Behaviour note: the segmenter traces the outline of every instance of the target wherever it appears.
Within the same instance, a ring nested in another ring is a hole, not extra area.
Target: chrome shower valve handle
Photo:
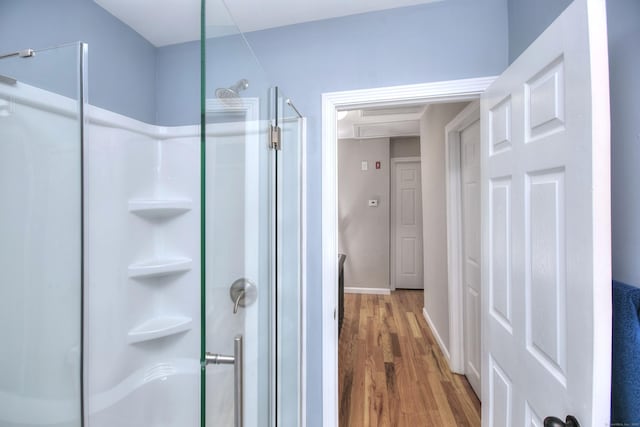
[[[257,298],[257,291],[256,287],[252,282],[245,278],[240,278],[233,282],[230,288],[230,298],[234,305],[233,312],[236,315],[240,307],[247,307],[254,303]]]
[[[235,300],[233,312],[235,314],[237,314],[241,298],[243,300],[247,292],[243,289],[238,292],[236,297]]]

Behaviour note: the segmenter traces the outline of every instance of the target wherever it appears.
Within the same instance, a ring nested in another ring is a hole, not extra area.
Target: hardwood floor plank
[[[452,374],[449,370],[447,363],[422,315],[423,295],[422,291],[395,291],[390,295],[345,294],[345,317],[340,337],[339,360],[339,407],[340,427],[419,427],[428,426],[475,427],[480,426],[480,403],[464,376]]]

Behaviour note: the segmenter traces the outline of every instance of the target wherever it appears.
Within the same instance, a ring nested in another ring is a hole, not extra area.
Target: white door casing
[[[335,427],[338,423],[338,333],[336,313],[338,296],[337,288],[338,266],[336,261],[338,234],[337,189],[337,111],[361,108],[365,106],[374,107],[409,105],[420,103],[447,101],[451,102],[472,101],[485,91],[496,78],[492,76],[475,78],[378,88],[326,93],[322,94],[322,231],[322,356],[322,423],[323,427]]]
[[[483,283],[482,426],[487,427],[541,426],[544,418],[551,415],[564,419],[567,414],[575,415],[582,426],[603,426],[609,424],[611,323],[610,209],[608,75],[605,0],[575,0],[556,20],[492,85],[482,97],[482,269]]]
[[[405,289],[424,289],[423,273],[422,211],[421,176],[421,164],[419,158],[396,158],[391,160],[392,167],[391,174],[391,198],[392,202],[391,209],[391,281],[392,289],[400,288]]]
[[[445,126],[445,135],[446,173],[447,244],[449,324],[449,363],[452,371],[459,374],[465,374],[465,355],[464,302],[463,257],[463,224],[462,197],[461,137],[462,131],[474,123],[480,120],[480,102],[479,97],[466,107],[450,122]]]
[[[476,394],[480,397],[481,389],[481,313],[481,303],[480,299],[481,291],[480,244],[480,120],[477,120],[460,132],[461,153],[462,203],[463,281],[464,297],[463,301],[464,359],[464,372]]]

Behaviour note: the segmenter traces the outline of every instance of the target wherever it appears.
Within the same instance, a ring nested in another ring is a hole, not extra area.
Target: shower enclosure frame
[[[78,167],[76,180],[78,195],[76,212],[79,217],[77,240],[73,244],[79,253],[79,263],[74,271],[77,275],[77,287],[72,290],[77,293],[79,304],[77,314],[77,360],[77,381],[74,385],[75,392],[70,401],[75,402],[76,412],[71,415],[71,422],[77,419],[79,426],[86,426],[86,382],[84,354],[87,343],[85,338],[86,320],[85,300],[86,294],[87,274],[85,266],[87,260],[85,222],[86,207],[85,200],[85,170],[86,119],[85,112],[88,101],[87,91],[88,45],[79,41],[37,49],[28,48],[0,55],[0,61],[12,58],[29,61],[34,58],[38,59],[40,54],[73,49],[76,63],[72,96],[45,89],[33,84],[32,77],[23,78],[19,73],[14,77],[0,74],[0,85],[16,86],[15,93],[8,92],[7,111],[9,115],[13,114],[13,104],[39,109],[74,120],[77,131],[73,140],[73,145],[77,150],[75,161]],[[53,399],[24,396],[50,405],[52,410],[60,410],[56,405],[65,405]],[[70,414],[56,412],[56,417],[69,417]],[[52,94],[41,99],[40,91]],[[69,363],[74,363],[68,353],[66,357]],[[73,348],[66,351],[73,353]],[[24,89],[27,93],[20,93]],[[31,228],[31,224],[26,225]]]
[[[74,413],[78,412],[78,425],[83,426],[99,423],[94,418],[94,407],[97,408],[93,386],[94,369],[100,369],[100,363],[96,364],[89,355],[102,353],[94,348],[92,344],[101,340],[100,335],[90,334],[92,326],[102,323],[102,318],[98,316],[91,316],[91,306],[88,301],[93,301],[94,307],[96,294],[100,303],[100,292],[96,292],[96,288],[93,283],[96,276],[92,271],[95,258],[101,251],[92,246],[97,242],[90,237],[92,227],[102,224],[99,219],[94,219],[92,215],[96,214],[95,205],[91,205],[90,192],[95,199],[97,193],[89,188],[94,175],[90,175],[98,168],[92,167],[93,160],[89,161],[89,152],[95,144],[87,138],[87,134],[94,138],[94,125],[106,126],[107,116],[102,113],[112,113],[88,104],[87,88],[88,84],[87,62],[88,56],[88,44],[79,42],[70,44],[78,47],[77,96],[73,97],[74,105],[73,116],[77,121],[79,136],[79,142],[74,138],[74,147],[79,148],[79,183],[79,198],[74,199],[74,208],[79,200],[79,248],[80,252],[78,269],[73,271],[79,271],[80,299],[79,307],[73,306],[74,314],[78,309],[79,329],[79,384],[74,386],[78,393],[73,395],[73,402],[79,404]],[[277,126],[285,108],[291,108],[297,115],[299,135],[301,145],[297,148],[301,163],[297,166],[301,172],[299,194],[300,205],[296,208],[300,215],[297,223],[296,236],[300,235],[299,249],[300,258],[295,260],[299,263],[295,268],[296,274],[300,274],[299,280],[300,290],[296,289],[300,299],[300,305],[295,307],[299,315],[298,334],[296,338],[295,345],[299,346],[298,352],[295,356],[289,347],[286,351],[290,358],[298,357],[297,362],[299,389],[296,402],[286,401],[286,405],[296,406],[298,412],[301,425],[306,423],[303,416],[305,409],[304,375],[305,363],[304,355],[306,344],[305,292],[306,268],[305,241],[306,237],[304,201],[306,196],[306,184],[304,180],[305,152],[306,141],[304,137],[306,133],[306,122],[290,101],[278,97],[279,92],[275,89],[275,96],[269,99],[267,110],[254,98],[242,98],[241,105],[238,110],[248,116],[248,126],[260,127],[259,131],[263,133],[264,117],[261,121],[255,107],[270,111],[273,123]],[[279,423],[279,411],[283,403],[278,401],[281,392],[278,375],[278,353],[280,344],[278,340],[283,338],[284,334],[279,335],[278,301],[277,303],[278,291],[277,287],[281,285],[279,273],[282,264],[287,265],[281,257],[279,236],[285,229],[279,222],[278,212],[283,209],[280,197],[282,193],[279,188],[282,183],[282,172],[278,167],[279,162],[286,154],[276,150],[268,150],[269,176],[268,197],[261,184],[259,191],[268,198],[270,206],[269,233],[269,242],[264,244],[269,246],[269,287],[273,289],[272,297],[269,301],[270,306],[269,320],[270,324],[268,345],[269,349],[269,397],[260,395],[260,407],[269,406],[269,423],[264,423],[273,426]],[[199,231],[200,235],[200,302],[201,317],[200,344],[200,402],[201,422],[203,426],[206,419],[204,415],[207,408],[205,388],[206,384],[205,374],[207,354],[206,329],[206,298],[205,285],[206,273],[205,262],[207,251],[205,234],[207,229],[206,207],[207,189],[205,184],[207,131],[206,112],[210,109],[215,108],[215,103],[203,96],[201,101],[202,114],[200,124],[200,164],[202,175],[199,189],[192,187],[200,193],[201,214],[200,221],[201,227]],[[206,88],[205,65],[205,49],[206,37],[201,39],[201,84]],[[9,57],[20,56],[27,59],[40,51],[24,50],[10,53]],[[104,308],[111,304],[117,305],[121,302],[127,300],[110,301],[102,300]],[[112,205],[120,209],[120,202],[112,203]],[[131,197],[128,203],[136,202],[136,197]],[[238,87],[237,91],[243,88],[237,84],[230,88]],[[113,173],[120,173],[118,168],[112,169]],[[123,174],[123,182],[127,182],[127,176]],[[260,228],[267,230],[263,225],[261,220]],[[0,80],[0,85],[8,82]],[[133,168],[137,172],[143,168]],[[202,34],[206,33],[203,24]],[[113,310],[115,314],[122,310]],[[294,261],[288,259],[289,265]],[[198,361],[194,355],[193,361]],[[118,270],[119,274],[125,270]],[[198,322],[194,316],[194,323]],[[77,287],[74,280],[74,289]],[[131,216],[130,212],[124,214]],[[202,18],[204,24],[204,12]],[[290,241],[295,237],[289,237]],[[195,297],[196,293],[190,293]],[[128,365],[126,369],[132,368]],[[129,211],[132,212],[131,205]]]

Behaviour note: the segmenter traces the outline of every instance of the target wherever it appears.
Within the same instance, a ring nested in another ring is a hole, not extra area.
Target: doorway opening
[[[420,121],[425,109],[423,105],[389,108],[372,108],[352,110],[341,112],[338,118],[338,251],[344,260],[344,291],[348,293],[382,294],[387,295],[396,288],[423,289],[422,252],[422,216],[420,159]]]
[[[325,380],[323,385],[325,412],[328,416],[325,420],[325,425],[338,425],[338,418],[337,341],[338,335],[337,324],[332,317],[338,299],[336,258],[339,238],[338,227],[340,221],[337,207],[338,193],[337,176],[338,138],[337,121],[339,112],[360,108],[394,108],[429,104],[437,106],[453,103],[462,103],[455,113],[444,122],[440,130],[442,137],[442,151],[444,156],[444,126],[470,102],[478,98],[480,93],[486,89],[493,79],[485,78],[450,82],[328,94],[323,95],[323,230],[323,249],[324,315],[323,343]],[[439,336],[427,310],[423,309],[422,313],[429,324],[430,328],[436,332],[431,339],[443,349],[444,360],[449,363],[449,339]],[[446,279],[447,269],[447,248],[445,243],[442,256]],[[442,228],[446,237],[446,215],[444,215]],[[443,287],[445,298],[449,294],[446,282]],[[441,161],[440,168],[445,170],[445,162]],[[372,296],[357,296],[362,300]],[[389,291],[393,288],[389,280]],[[424,152],[419,157],[424,160]],[[450,374],[448,365],[445,370]],[[444,188],[444,176],[441,183]]]

